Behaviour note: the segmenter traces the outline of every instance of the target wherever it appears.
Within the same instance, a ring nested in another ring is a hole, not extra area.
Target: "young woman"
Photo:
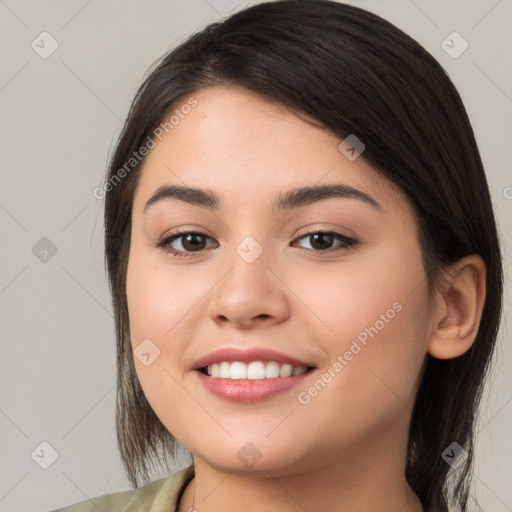
[[[502,263],[491,199],[473,131],[458,92],[438,62],[415,41],[387,21],[363,9],[325,0],[284,0],[252,6],[200,31],[162,58],[137,92],[104,182],[106,259],[115,310],[118,360],[117,433],[122,460],[134,489],[82,502],[60,511],[317,511],[442,512],[467,509],[473,454],[474,421],[500,322],[502,294]],[[165,478],[151,482],[148,473],[155,461],[166,464],[176,453],[177,441],[193,455],[191,465]]]

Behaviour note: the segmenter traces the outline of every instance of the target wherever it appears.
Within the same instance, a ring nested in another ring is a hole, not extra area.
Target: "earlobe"
[[[482,258],[478,255],[474,254],[461,259],[455,266],[453,271],[448,273],[446,288],[439,293],[438,301],[442,305],[433,319],[432,333],[428,345],[428,352],[434,357],[440,359],[448,359],[457,357],[465,353],[473,344],[477,336],[486,296],[486,267]]]

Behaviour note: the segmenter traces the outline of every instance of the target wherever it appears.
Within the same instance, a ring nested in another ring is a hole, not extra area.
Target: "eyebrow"
[[[322,200],[334,198],[357,199],[371,206],[382,213],[382,207],[374,198],[358,189],[345,184],[329,184],[318,186],[297,188],[288,191],[284,194],[280,194],[277,199],[272,204],[273,210],[288,210],[301,207],[315,203]],[[148,200],[144,206],[143,213],[147,211],[150,206],[161,201],[174,199],[185,202],[189,204],[214,210],[219,210],[222,204],[221,200],[217,194],[211,190],[205,189],[171,185],[166,184],[159,187]]]

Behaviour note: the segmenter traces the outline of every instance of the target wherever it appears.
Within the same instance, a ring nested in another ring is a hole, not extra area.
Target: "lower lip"
[[[196,370],[199,379],[208,391],[221,398],[237,402],[254,402],[266,399],[299,385],[305,378],[309,377],[314,370],[309,371],[299,375],[287,377],[279,377],[271,379],[231,379],[215,378],[205,375],[200,371]]]

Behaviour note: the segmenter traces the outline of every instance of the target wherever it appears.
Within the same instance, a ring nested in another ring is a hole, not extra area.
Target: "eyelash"
[[[171,249],[169,244],[180,237],[191,234],[206,237],[212,239],[207,234],[199,231],[182,231],[165,238],[157,243],[155,246],[177,258],[185,258],[194,257],[193,255],[204,250],[204,249],[193,252],[188,252],[179,250]],[[343,245],[337,247],[324,250],[304,249],[306,251],[321,254],[345,251],[359,242],[355,239],[351,238],[336,232],[328,231],[311,231],[300,236],[295,240],[299,240],[315,234],[332,235],[337,240],[341,241]]]

